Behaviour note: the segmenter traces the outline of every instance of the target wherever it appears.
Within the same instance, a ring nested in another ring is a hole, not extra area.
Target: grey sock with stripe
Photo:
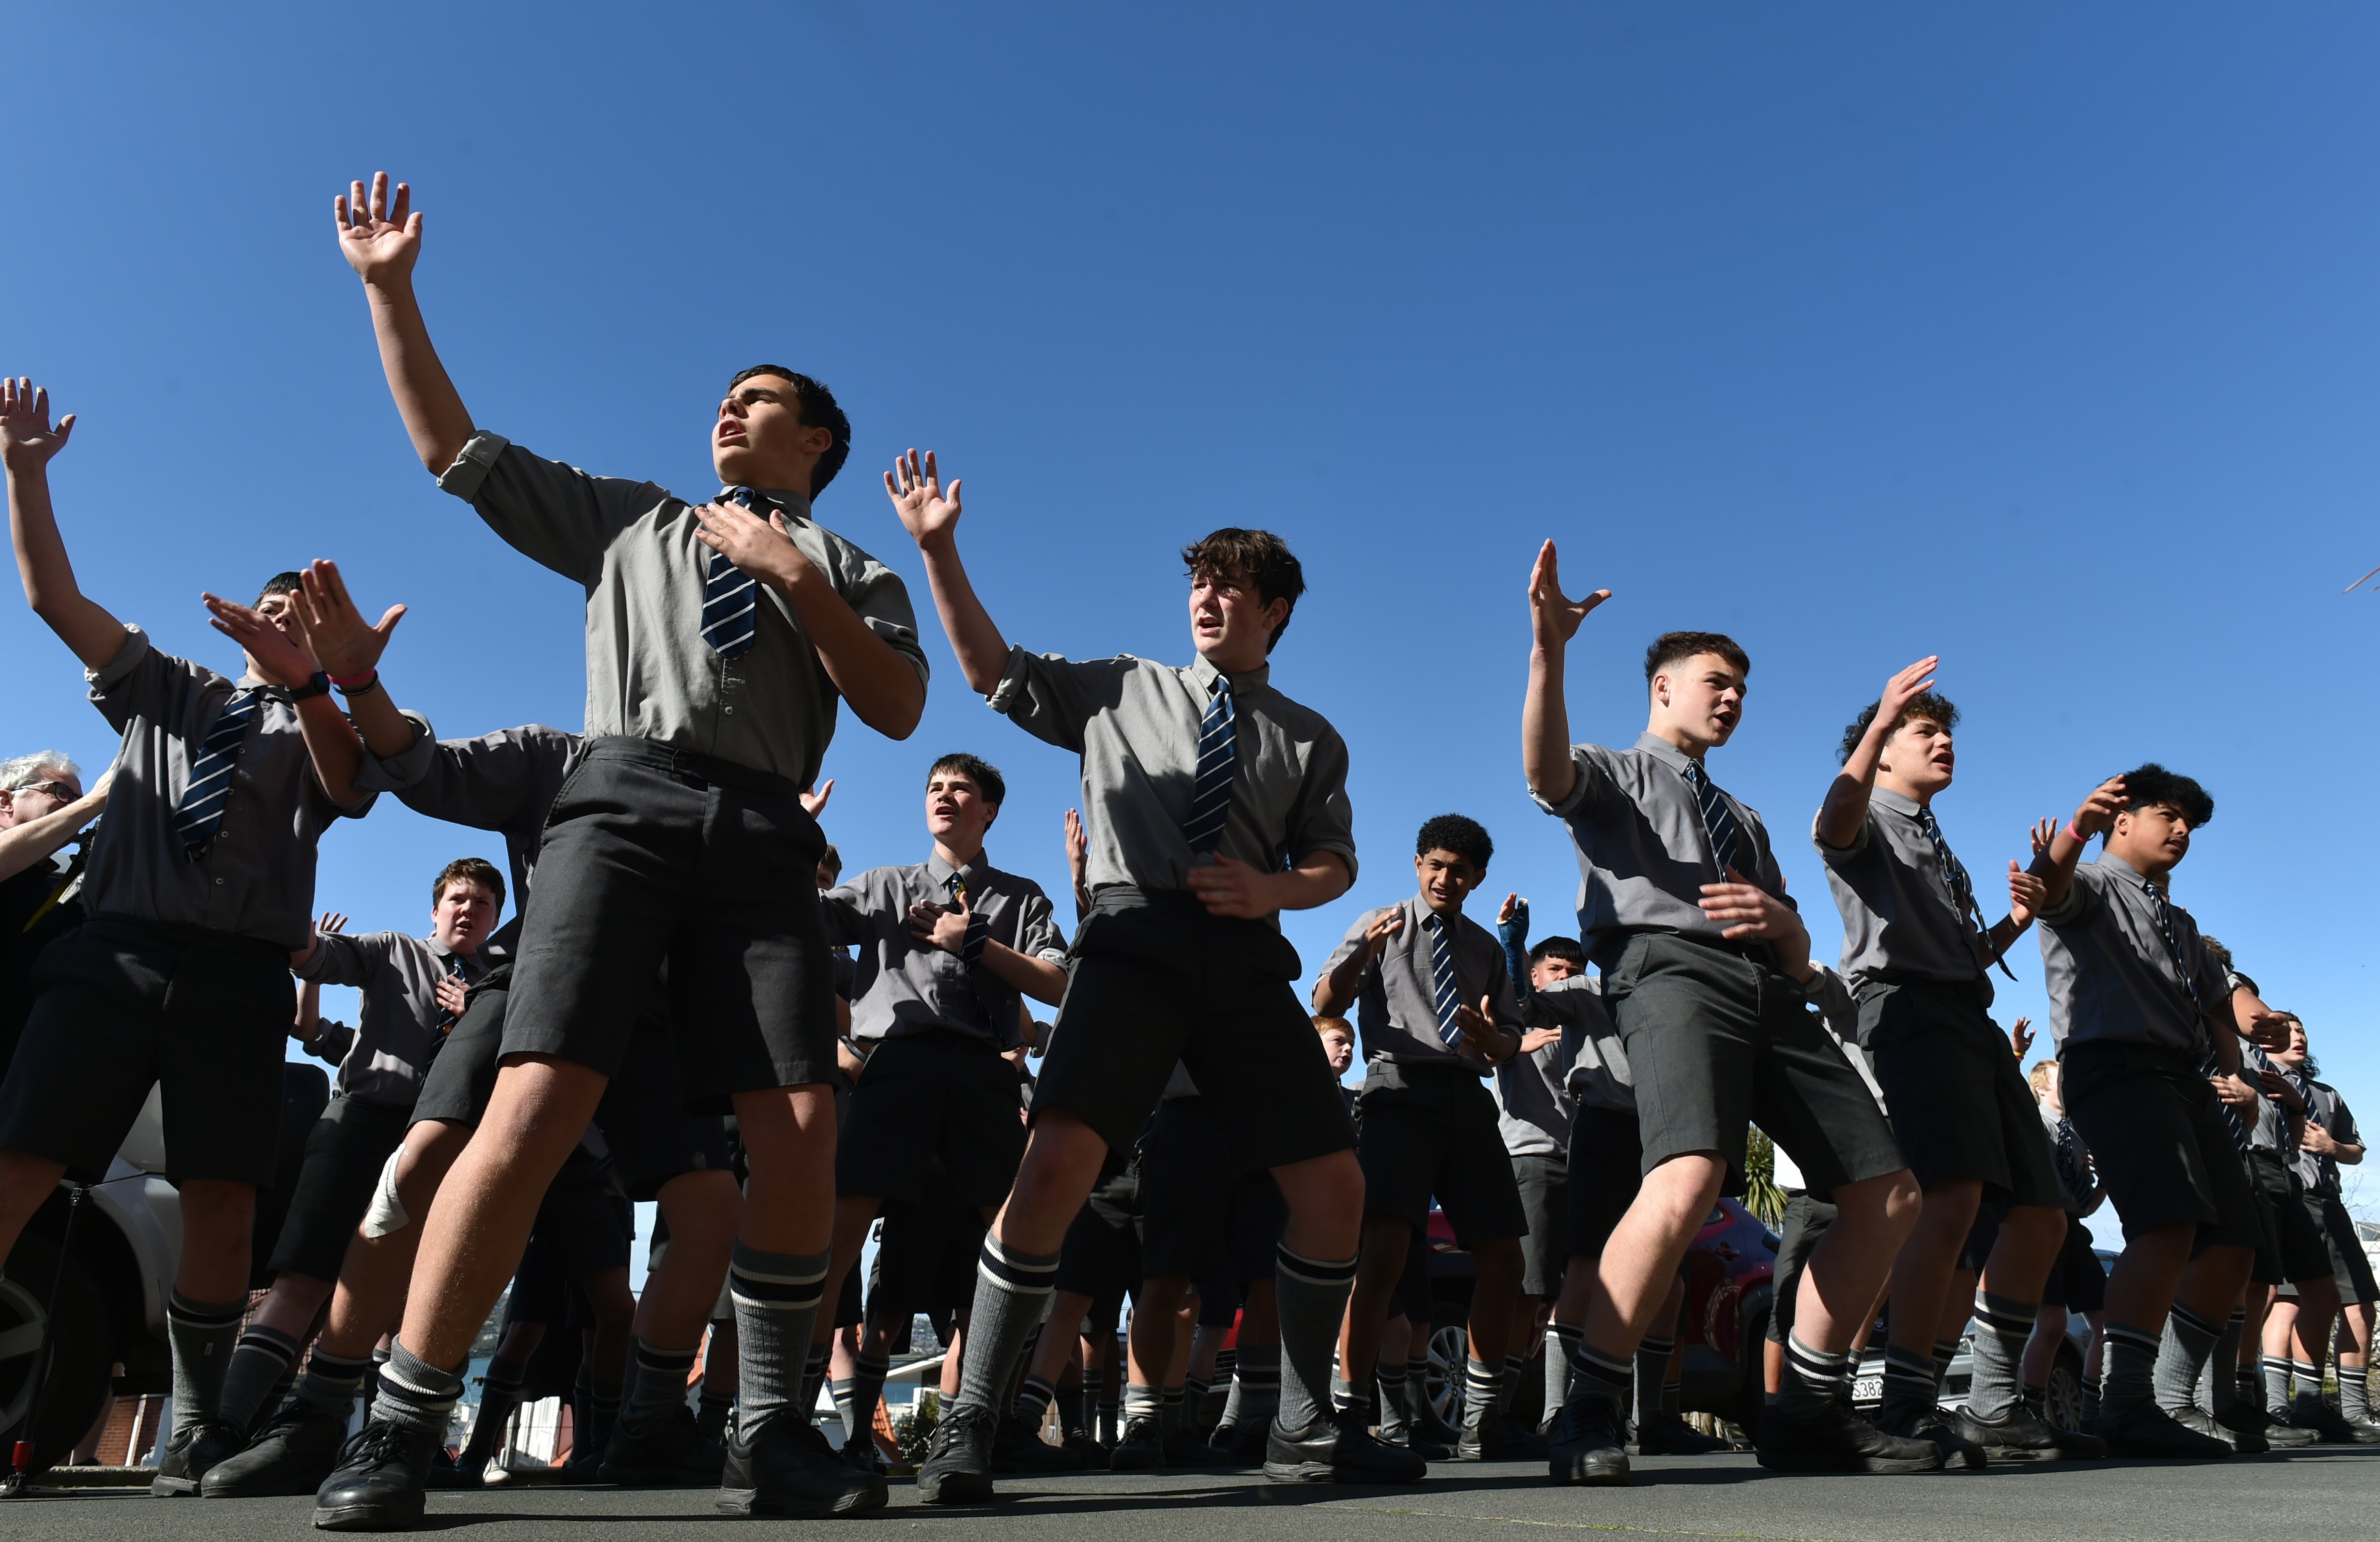
[[[1493,1415],[1501,1383],[1501,1362],[1493,1366],[1466,1355],[1464,1361],[1464,1378],[1463,1402],[1463,1419],[1466,1428],[1480,1426]]]
[[[698,1353],[692,1348],[677,1351],[658,1348],[638,1337],[632,1339],[628,1386],[620,1415],[620,1423],[639,1434],[655,1428],[676,1409],[686,1407],[687,1388]]]
[[[1818,1351],[1802,1342],[1796,1333],[1789,1331],[1777,1405],[1779,1414],[1799,1417],[1815,1414],[1847,1394],[1852,1372],[1849,1353]]]
[[[220,1417],[243,1432],[251,1429],[275,1385],[290,1371],[302,1348],[298,1341],[276,1330],[253,1324],[240,1335],[225,1376],[218,1408]]]
[[[1937,1364],[1932,1356],[1909,1350],[1898,1344],[1887,1344],[1882,1378],[1882,1399],[1877,1416],[1900,1424],[1931,1409],[1937,1402]]]
[[[1293,1434],[1308,1429],[1330,1414],[1330,1361],[1354,1275],[1355,1260],[1311,1260],[1293,1252],[1284,1242],[1276,1248],[1276,1291],[1282,1357],[1278,1422]]]
[[[749,1436],[774,1419],[789,1416],[807,1425],[815,1401],[804,1402],[813,1330],[830,1259],[827,1254],[799,1256],[771,1253],[750,1246],[739,1238],[733,1246],[728,1281],[737,1328],[739,1429]]]
[[[2290,1371],[2295,1383],[2292,1409],[2308,1413],[2318,1412],[2323,1402],[2323,1368],[2313,1362],[2291,1357]]]
[[[1972,1378],[1966,1406],[1978,1418],[1995,1423],[2004,1418],[2022,1398],[2022,1364],[2038,1313],[2038,1305],[1978,1290],[1973,1300],[1974,1328]]]
[[[2168,1411],[2196,1406],[2196,1390],[2201,1368],[2207,1363],[2222,1332],[2222,1324],[2207,1319],[2178,1300],[2169,1309],[2153,1372],[2154,1395],[2158,1405]]]
[[[218,1417],[225,1378],[239,1337],[246,1298],[220,1305],[194,1302],[175,1289],[170,1294],[166,1316],[172,1370],[172,1410],[176,1425]]]
[[[2350,1366],[2342,1363],[2337,1367],[2340,1391],[2340,1412],[2349,1422],[2366,1423],[2373,1421],[2368,1397],[2368,1366]]]
[[[1496,1403],[1496,1411],[1500,1415],[1508,1413],[1511,1407],[1526,1362],[1523,1354],[1508,1354],[1504,1358]]]
[[[2262,1357],[2263,1378],[2266,1409],[2272,1411],[2285,1411],[2289,1405],[2290,1362],[2288,1356],[2266,1354]]]
[[[2161,1338],[2144,1330],[2109,1321],[2105,1331],[2102,1418],[2112,1418],[2155,1402],[2155,1373],[2161,1348]]]
[[[398,1342],[382,1369],[370,1415],[373,1421],[430,1432],[443,1439],[464,1386],[459,1374],[437,1368],[417,1358]]]
[[[308,1360],[306,1369],[293,1389],[293,1397],[344,1421],[351,1417],[369,1361],[361,1358],[349,1359],[329,1354],[318,1343]]]
[[[1543,1405],[1546,1421],[1549,1423],[1570,1394],[1571,1365],[1575,1344],[1583,1342],[1583,1329],[1560,1323],[1551,1323],[1547,1330],[1545,1351],[1545,1391]]]
[[[1662,1388],[1666,1378],[1669,1360],[1675,1346],[1673,1339],[1648,1337],[1640,1342],[1634,1356],[1634,1419],[1640,1428],[1659,1413]]]
[[[978,1257],[978,1272],[972,1311],[965,1339],[961,1385],[953,1411],[970,1410],[991,1415],[1006,1391],[1029,1336],[1039,1324],[1053,1286],[1059,1255],[1030,1255],[1004,1246],[994,1233],[987,1232]]]
[[[1236,1356],[1232,1393],[1226,1419],[1237,1428],[1267,1428],[1279,1412],[1281,1354],[1277,1345],[1239,1348]]]

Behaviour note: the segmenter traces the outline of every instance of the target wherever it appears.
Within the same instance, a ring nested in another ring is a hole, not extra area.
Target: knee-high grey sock
[[[583,1441],[579,1451],[592,1459],[601,1460],[606,1451],[622,1406],[624,1389],[620,1384],[597,1382],[590,1372],[586,1382],[588,1393],[582,1427]]]
[[[2110,1321],[2105,1330],[2104,1378],[2102,1396],[2102,1416],[2112,1418],[2155,1401],[2155,1372],[2161,1347],[2161,1336],[2141,1329]]]
[[[318,1343],[308,1360],[306,1369],[293,1389],[293,1397],[338,1418],[344,1423],[351,1416],[368,1363],[365,1359],[347,1359],[329,1354]]]
[[[1978,1418],[1994,1421],[2004,1418],[2022,1397],[2022,1363],[2038,1315],[2038,1304],[2015,1300],[1978,1289],[1973,1301],[1975,1326],[1973,1349],[1973,1373],[1967,1406]]]
[[[2235,1405],[2238,1387],[2237,1362],[2240,1340],[2244,1330],[2246,1314],[2243,1307],[2234,1307],[2217,1339],[2202,1379],[2210,1412],[2220,1421],[2230,1415]]]
[[[1415,1347],[1409,1349],[1405,1368],[1408,1404],[1416,1427],[1436,1418],[1428,1393],[1428,1374],[1430,1367],[1427,1333],[1417,1331],[1414,1336]]]
[[[844,1399],[838,1399],[837,1407],[849,1439],[872,1439],[876,1412],[890,1368],[888,1355],[862,1354],[854,1359],[854,1375],[846,1384],[847,1407]]]
[[[1412,1412],[1409,1389],[1405,1380],[1403,1359],[1400,1356],[1393,1359],[1381,1358],[1375,1362],[1374,1393],[1377,1400],[1378,1418],[1382,1439],[1401,1442],[1409,1431]],[[1339,1395],[1334,1382],[1334,1402]]]
[[[1630,1360],[1602,1352],[1586,1343],[1582,1336],[1572,1360],[1572,1398],[1590,1398],[1609,1403],[1615,1414],[1624,1406],[1633,1381],[1633,1368]]]
[[[1128,1383],[1123,1390],[1123,1415],[1128,1432],[1133,1426],[1144,1424],[1155,1427],[1160,1415],[1162,1396],[1160,1388],[1137,1383]]]
[[[1277,1345],[1243,1347],[1237,1351],[1230,1421],[1239,1429],[1267,1428],[1276,1416],[1280,1402],[1281,1354]]]
[[[1048,1411],[1056,1397],[1056,1388],[1051,1382],[1038,1376],[1028,1374],[1024,1379],[1013,1410],[1014,1416],[1038,1432],[1043,1424]]]
[[[2194,1406],[2199,1372],[2210,1357],[2222,1330],[2222,1324],[2209,1320],[2179,1301],[2169,1310],[2152,1377],[2156,1403],[2168,1411]]]
[[[176,1425],[218,1417],[225,1378],[240,1333],[240,1324],[246,1309],[246,1299],[222,1304],[195,1303],[176,1290],[169,1297],[167,1321],[172,1369],[174,1419]]]
[[[802,1388],[799,1402],[802,1418],[807,1422],[813,1420],[820,1391],[828,1387],[833,1345],[831,1340],[823,1342],[812,1342],[804,1359]]]
[[[1465,1427],[1476,1427],[1492,1417],[1501,1378],[1501,1361],[1492,1366],[1466,1354],[1463,1365],[1463,1418]]]
[[[1278,1245],[1276,1262],[1277,1308],[1281,1332],[1281,1382],[1278,1420],[1286,1431],[1305,1431],[1330,1415],[1330,1360],[1353,1283],[1355,1258],[1333,1261],[1309,1259],[1292,1251],[1285,1243]]]
[[[1789,1331],[1777,1405],[1779,1413],[1799,1417],[1818,1412],[1846,1394],[1851,1376],[1849,1353],[1830,1353],[1814,1349],[1799,1339],[1797,1333]]]
[[[2340,1408],[2342,1415],[2350,1422],[2362,1423],[2371,1422],[2372,1416],[2368,1395],[2368,1368],[2364,1366],[2350,1366],[2342,1363],[2337,1368],[2340,1390]]]
[[[738,1402],[743,1430],[755,1431],[774,1418],[788,1415],[808,1424],[810,1407],[800,1403],[814,1324],[830,1260],[826,1254],[801,1256],[769,1253],[747,1245],[739,1237],[732,1249],[729,1287],[736,1319],[738,1349]]]
[[[1061,1382],[1053,1401],[1058,1413],[1060,1427],[1066,1438],[1087,1437],[1089,1433],[1086,1416],[1086,1388],[1079,1379],[1072,1382]]]
[[[2292,1407],[2301,1410],[2314,1410],[2323,1402],[2323,1372],[2321,1366],[2311,1361],[2292,1358],[2290,1366],[2295,1384],[2295,1393]]]
[[[992,1415],[1004,1399],[1024,1346],[1047,1308],[1058,1263],[1058,1255],[1030,1255],[1009,1248],[989,1231],[983,1240],[972,1312],[965,1333],[961,1384],[953,1411],[971,1409]]]
[[[1161,1436],[1170,1437],[1182,1427],[1185,1391],[1184,1388],[1174,1387],[1160,1389],[1160,1428]]]
[[[1583,1329],[1554,1322],[1548,1330],[1544,1358],[1546,1383],[1543,1411],[1545,1422],[1548,1422],[1568,1399],[1571,1382],[1571,1364],[1574,1345],[1583,1342]]]
[[[1671,1339],[1648,1337],[1640,1342],[1634,1356],[1634,1419],[1640,1428],[1659,1414],[1662,1389],[1670,1354],[1675,1346]]]
[[[654,1428],[686,1405],[686,1392],[697,1354],[696,1349],[671,1350],[656,1347],[638,1336],[632,1342],[630,1387],[621,1410],[621,1423],[633,1432],[641,1433]]]
[[[2287,1356],[2267,1354],[2261,1357],[2266,1408],[2274,1413],[2285,1410],[2289,1406],[2290,1361]]]
[[[482,1378],[482,1391],[472,1431],[457,1466],[466,1476],[478,1476],[496,1456],[512,1416],[521,1401],[527,1365],[500,1358],[492,1359]]]
[[[1500,1415],[1509,1412],[1519,1382],[1526,1363],[1524,1357],[1518,1354],[1507,1354],[1503,1362],[1495,1407]]]
[[[458,1372],[442,1370],[417,1358],[398,1342],[382,1368],[370,1415],[372,1420],[432,1432],[442,1439],[464,1387]]]
[[[1933,1351],[1934,1366],[1934,1402],[1940,1402],[1950,1366],[1960,1347],[1960,1341],[1955,1338],[1936,1341]]]
[[[1931,1355],[1912,1352],[1897,1344],[1887,1344],[1882,1378],[1882,1398],[1878,1417],[1900,1424],[1932,1408],[1937,1401],[1937,1363]]]
[[[252,1428],[273,1389],[291,1368],[301,1349],[298,1341],[276,1330],[253,1324],[241,1334],[224,1377],[218,1406],[219,1417],[243,1433]]]

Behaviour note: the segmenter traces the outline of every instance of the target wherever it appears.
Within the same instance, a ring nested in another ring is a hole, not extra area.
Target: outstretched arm
[[[304,686],[321,668],[293,612],[284,612],[288,631],[280,618],[266,616],[251,608],[209,594],[202,596],[215,628],[240,643],[268,682],[286,687]],[[360,800],[354,780],[362,764],[363,746],[346,717],[326,694],[296,703],[300,729],[317,776],[330,802],[346,808]]]
[[[970,688],[989,697],[1005,674],[1010,648],[975,592],[955,546],[955,527],[962,514],[960,480],[954,479],[943,492],[934,454],[928,451],[921,465],[914,448],[883,479],[900,520],[918,545],[939,615]]]
[[[0,382],[0,458],[5,458],[13,545],[29,604],[89,669],[97,670],[115,660],[128,636],[115,617],[80,592],[55,522],[46,476],[46,464],[67,443],[75,419],[69,414],[52,428],[46,392],[22,377]]]
[[[1888,681],[1872,721],[1827,793],[1817,821],[1817,837],[1824,845],[1840,851],[1852,846],[1864,820],[1884,745],[1898,725],[1910,702],[1934,684],[1932,674],[1939,656],[1929,656],[1898,672]]]
[[[423,222],[419,212],[409,211],[409,186],[399,183],[392,204],[385,172],[373,175],[369,196],[362,182],[352,182],[350,193],[334,197],[334,226],[342,251],[363,282],[384,371],[392,395],[418,455],[433,476],[447,471],[474,433],[472,419],[431,343],[410,278],[419,252]]]
[[[82,797],[37,819],[18,823],[0,832],[0,880],[10,878],[48,857],[75,838],[104,810],[113,772],[112,767]]]
[[[2080,807],[2067,825],[2058,831],[2032,864],[2029,871],[2042,881],[2041,910],[2055,909],[2066,901],[2079,859],[2090,838],[2108,831],[2124,803],[2124,779],[2119,776],[2102,783]]]
[[[1524,716],[1524,766],[1529,790],[1548,803],[1560,805],[1573,789],[1577,773],[1572,759],[1564,687],[1565,649],[1586,614],[1611,596],[1609,589],[1597,590],[1577,602],[1569,601],[1561,592],[1555,543],[1548,540],[1542,547],[1532,572],[1529,591],[1533,627],[1533,644]]]

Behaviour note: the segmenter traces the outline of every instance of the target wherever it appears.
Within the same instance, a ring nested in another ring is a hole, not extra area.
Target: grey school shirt
[[[927,901],[955,908],[953,868],[937,854],[923,864],[872,868],[820,895],[828,940],[836,946],[858,946],[853,983],[851,1037],[868,1042],[946,1029],[982,1038],[1004,1050],[1021,1041],[1020,994],[987,968],[913,938],[906,920],[911,905]],[[982,918],[989,938],[1026,955],[1062,965],[1067,948],[1048,898],[1032,880],[994,868],[979,856],[955,873],[964,876],[969,911]]]
[[[1520,1023],[1520,1013],[1501,945],[1493,934],[1462,915],[1441,919],[1417,893],[1394,906],[1366,911],[1355,921],[1322,967],[1332,972],[1364,946],[1366,933],[1374,919],[1392,910],[1402,918],[1402,928],[1388,939],[1381,956],[1367,965],[1358,981],[1356,1019],[1367,1064],[1458,1064],[1484,1077],[1494,1069],[1483,1057],[1459,1052],[1443,1038],[1437,1021],[1434,977],[1434,938],[1440,924],[1448,929],[1459,1002],[1476,1009],[1484,997],[1493,1003],[1492,1022],[1509,1026]]]
[[[448,1026],[435,994],[438,982],[452,974],[468,986],[486,975],[488,964],[476,955],[459,958],[439,941],[393,931],[355,935],[319,932],[314,953],[303,967],[294,970],[299,978],[318,983],[359,988],[360,999],[356,1026],[322,1019],[317,1036],[304,1046],[310,1054],[337,1066],[336,1091],[361,1102],[399,1109],[411,1109],[431,1060]]]
[[[1532,1027],[1560,1026],[1563,1037],[1557,1046],[1548,1046],[1567,1069],[1562,1085],[1570,1120],[1580,1111],[1593,1109],[1633,1114],[1636,1109],[1630,1071],[1619,1033],[1602,999],[1600,979],[1583,974],[1533,989],[1523,1007],[1524,1021]]]
[[[1653,930],[1718,942],[1725,929],[1700,910],[1701,886],[1721,880],[1697,800],[1683,773],[1688,758],[1667,741],[1647,732],[1624,752],[1588,743],[1572,746],[1573,787],[1558,804],[1532,795],[1540,807],[1568,823],[1583,875],[1577,907],[1582,945],[1600,970],[1615,966],[1630,935]],[[1757,812],[1725,792],[1753,859],[1744,879],[1791,905],[1767,833]]]
[[[215,836],[201,856],[192,859],[173,823],[194,762],[237,687],[226,676],[154,648],[140,627],[127,625],[125,642],[114,660],[86,674],[91,702],[122,736],[107,807],[92,839],[81,899],[88,913],[197,927],[253,938],[295,953],[310,938],[318,842],[334,819],[362,817],[374,800],[367,792],[347,807],[333,803],[315,774],[288,691],[268,686],[244,735]]]
[[[2312,1090],[2311,1107],[2319,1113],[2322,1125],[2336,1141],[2350,1145],[2363,1145],[2351,1112],[2333,1086],[2306,1078],[2301,1085]],[[2336,1198],[2342,1190],[2337,1160],[2301,1149],[2295,1160],[2297,1173],[2310,1193]]]
[[[2104,853],[2095,862],[2078,866],[2065,901],[2038,916],[2040,939],[2054,1032],[2061,1051],[2070,1045],[2103,1042],[2139,1044],[2198,1058],[2204,1050],[2203,1015],[2229,1001],[2225,973],[2204,948],[2193,918],[2179,905],[2170,906],[2181,949],[2200,994],[2196,1003],[2160,929],[2145,877],[2122,859]]]
[[[839,694],[782,591],[759,583],[754,647],[735,661],[722,658],[701,636],[701,614],[711,550],[695,536],[701,524],[686,501],[651,483],[596,476],[535,455],[496,434],[476,433],[438,485],[471,504],[496,534],[526,556],[581,584],[586,591],[587,735],[639,737],[704,754],[809,786],[833,735]],[[864,551],[811,520],[808,499],[795,492],[759,490],[785,515],[791,539],[870,629],[903,655],[924,682],[928,673],[907,590],[899,577]]]
[[[1080,755],[1089,886],[1131,885],[1148,891],[1184,891],[1195,858],[1183,830],[1190,813],[1200,728],[1218,671],[1202,656],[1184,669],[1127,656],[1080,662],[1015,649],[988,704],[1038,738]],[[1261,869],[1280,870],[1324,851],[1337,855],[1354,876],[1356,867],[1345,744],[1325,718],[1271,688],[1266,666],[1230,677],[1234,695],[1236,768],[1221,852]]]
[[[1872,788],[1865,817],[1851,845],[1839,851],[1826,844],[1813,826],[1813,842],[1821,856],[1844,929],[1840,971],[1857,988],[1872,977],[1894,976],[1931,980],[1982,983],[1985,1005],[1992,997],[1974,920],[1960,911],[1936,848],[1919,822],[1919,804],[1888,788]]]

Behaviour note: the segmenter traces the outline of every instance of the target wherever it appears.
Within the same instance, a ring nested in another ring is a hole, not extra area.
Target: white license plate
[[[1882,1376],[1870,1377],[1860,1377],[1854,1379],[1852,1389],[1854,1403],[1880,1402],[1882,1392]]]

